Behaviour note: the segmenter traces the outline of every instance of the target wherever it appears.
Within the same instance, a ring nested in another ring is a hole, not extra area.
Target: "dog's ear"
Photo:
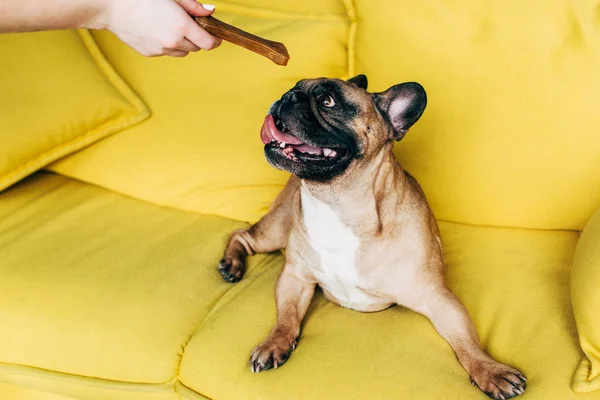
[[[367,75],[361,74],[349,79],[348,78],[348,82],[353,83],[359,87],[365,90],[367,90],[368,84],[368,80],[366,76]]]
[[[376,107],[387,117],[393,128],[393,138],[397,141],[401,140],[405,135],[410,127],[420,118],[427,104],[427,97],[424,88],[419,84],[415,82],[409,82],[393,86],[384,92],[372,94]]]

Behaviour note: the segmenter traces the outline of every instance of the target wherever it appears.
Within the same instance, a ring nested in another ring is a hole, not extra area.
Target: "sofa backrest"
[[[396,148],[399,160],[420,181],[438,218],[474,224],[549,229],[581,229],[600,203],[600,6],[594,1],[556,0],[530,1],[508,0],[493,2],[475,0],[381,1],[355,0],[358,23],[354,44],[356,71],[368,74],[373,90],[382,90],[401,81],[418,81],[427,89],[429,102],[423,117]]]
[[[366,73],[375,92],[404,81],[418,81],[427,89],[429,103],[424,115],[395,150],[401,163],[420,181],[438,219],[481,225],[510,226],[540,229],[581,229],[600,201],[600,10],[592,0],[571,0],[482,2],[478,0],[434,0],[425,2],[382,0],[283,2],[271,0],[217,2],[216,16],[250,31],[287,44],[292,58],[288,67],[278,67],[245,50],[226,44],[215,52],[189,55],[186,59],[144,59],[107,33],[94,34],[99,44],[116,69],[142,97],[154,114],[147,122],[113,136],[50,167],[55,171],[153,202],[183,209],[253,221],[261,216],[289,176],[270,167],[264,159],[258,133],[267,107],[299,79],[320,76],[343,77],[356,73]]]

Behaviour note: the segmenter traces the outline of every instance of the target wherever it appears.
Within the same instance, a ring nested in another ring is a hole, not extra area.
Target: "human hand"
[[[212,14],[215,6],[209,5],[204,6],[194,0],[108,0],[104,11],[96,16],[95,25],[107,29],[115,34],[123,41],[139,53],[145,56],[158,56],[165,55],[183,57],[200,49],[209,50],[216,48],[221,44],[221,39],[211,35],[199,26],[191,16],[208,16]]]

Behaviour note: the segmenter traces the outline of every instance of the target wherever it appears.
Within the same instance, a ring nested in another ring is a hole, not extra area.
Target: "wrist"
[[[85,4],[85,10],[81,12],[81,17],[79,19],[77,28],[90,29],[109,29],[109,19],[110,11],[114,2],[113,0],[92,0],[90,1],[81,2],[81,4]]]

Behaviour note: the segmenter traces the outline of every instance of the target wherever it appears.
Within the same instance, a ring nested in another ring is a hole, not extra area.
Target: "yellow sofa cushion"
[[[225,1],[215,0],[217,5],[220,9],[224,7],[229,10],[237,9],[242,12],[247,12],[254,8],[260,8],[263,12],[274,13],[280,12],[287,13],[301,13],[305,16],[314,16],[319,19],[329,14],[335,18],[346,14],[346,10],[342,0],[316,0],[294,1],[268,0],[229,0]]]
[[[584,353],[578,369],[573,377],[572,386],[576,392],[584,393],[600,389],[600,210],[598,210],[588,224],[582,234],[575,254],[571,278],[571,296],[579,337],[579,341]]]
[[[319,76],[342,76],[346,74],[348,22],[345,15],[276,11],[217,3],[217,17],[256,34],[285,43],[292,58],[287,67],[277,66],[266,59],[232,44],[225,43],[216,51],[193,54],[184,59],[162,58],[143,58],[108,33],[101,32],[94,36],[115,67],[143,98],[154,115],[146,122],[52,165],[51,169],[65,175],[106,187],[137,198],[181,209],[251,221],[259,219],[286,182],[288,175],[271,167],[264,158],[259,132],[266,113],[271,104],[301,78]]]
[[[73,400],[73,398],[40,391],[33,389],[18,386],[9,384],[1,383],[0,386],[0,398],[8,399],[31,400]]]
[[[51,32],[0,35],[0,175],[0,191],[40,168],[62,157],[78,150],[100,139],[143,120],[150,114],[143,104],[106,61],[87,32],[78,33],[72,30]]]
[[[222,298],[185,349],[180,374],[182,384],[212,399],[388,399],[451,400],[482,399],[486,396],[470,385],[468,376],[457,361],[451,349],[425,318],[406,309],[396,307],[377,313],[361,313],[339,307],[327,301],[319,294],[310,306],[298,346],[287,363],[278,369],[252,375],[248,363],[250,351],[269,333],[275,320],[274,286],[281,267],[261,271],[249,279],[242,280]],[[521,369],[528,377],[527,399],[576,399],[570,388],[571,376],[580,356],[569,298],[569,276],[572,257],[578,238],[577,233],[476,227],[442,222],[441,229],[447,263],[446,277],[450,287],[464,303],[473,318],[485,349],[500,360]],[[585,398],[600,399],[600,391]]]
[[[556,229],[582,229],[600,201],[600,113],[597,108],[600,103],[600,20],[596,1],[551,0],[546,2],[455,0],[411,1],[384,0],[378,1],[356,0],[358,24],[354,45],[357,72],[368,74],[372,89],[382,90],[393,84],[404,81],[419,81],[428,92],[428,107],[422,118],[396,148],[399,159],[421,183],[439,219],[475,224]]]
[[[79,398],[117,400],[176,400],[175,387],[183,348],[217,301],[232,287],[218,275],[217,265],[230,232],[245,225],[224,219],[159,207],[54,174],[40,172],[0,194],[0,331],[0,381]],[[277,260],[263,256],[250,263],[250,272],[276,264]]]

